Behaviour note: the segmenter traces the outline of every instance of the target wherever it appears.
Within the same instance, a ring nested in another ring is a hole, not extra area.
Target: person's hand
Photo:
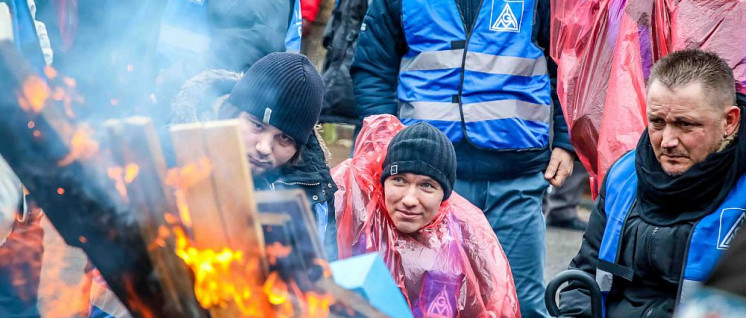
[[[571,175],[573,171],[573,161],[574,159],[573,154],[566,150],[559,148],[553,148],[549,164],[544,174],[545,179],[549,181],[552,186],[561,187],[567,178],[567,177]]]

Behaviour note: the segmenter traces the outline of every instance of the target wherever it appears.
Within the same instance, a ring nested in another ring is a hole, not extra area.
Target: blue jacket
[[[694,287],[700,284],[707,277],[724,250],[728,249],[733,238],[746,217],[746,175],[742,175],[719,206],[696,220],[664,224],[645,218],[637,201],[637,175],[635,169],[635,151],[620,158],[609,170],[589,222],[580,251],[568,268],[582,270],[595,277],[603,294],[605,317],[670,317],[678,304],[686,301]],[[590,317],[590,302],[587,290],[572,283],[560,293],[560,309],[563,317]]]
[[[357,111],[360,118],[375,114],[398,114],[401,92],[397,92],[402,57],[406,58],[412,43],[407,43],[404,32],[402,1],[408,0],[383,0],[373,2],[370,6],[362,26],[351,70],[351,75],[355,84]],[[491,138],[475,141],[468,138],[457,139],[452,136],[457,153],[459,178],[488,180],[512,175],[538,172],[546,168],[550,154],[550,146],[520,149],[491,150],[487,145]],[[544,56],[548,56],[549,32],[549,0],[537,0],[534,19],[531,31],[531,42],[542,48]],[[552,122],[549,134],[553,138],[552,146],[572,151],[566,124],[561,108],[553,90],[542,94],[553,96]],[[457,7],[466,25],[464,29],[471,29],[471,25],[478,20],[481,1],[472,0],[457,0]],[[556,66],[547,58],[552,89],[556,76]],[[439,92],[432,90],[435,95]]]

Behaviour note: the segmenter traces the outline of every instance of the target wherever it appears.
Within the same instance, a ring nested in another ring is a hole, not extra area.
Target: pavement
[[[544,278],[545,282],[549,281],[559,273],[567,269],[567,267],[572,259],[578,252],[581,244],[583,232],[579,231],[574,231],[550,227],[547,227],[547,231],[545,239],[546,245],[546,262],[544,270]],[[582,208],[578,208],[578,214],[581,219],[587,221],[590,214],[589,210]]]

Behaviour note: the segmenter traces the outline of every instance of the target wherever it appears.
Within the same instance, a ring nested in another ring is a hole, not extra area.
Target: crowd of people
[[[153,90],[169,102],[165,110],[150,112],[164,126],[185,122],[238,119],[256,190],[304,189],[313,212],[319,238],[330,261],[368,253],[380,253],[415,317],[549,317],[545,303],[546,225],[584,231],[581,249],[569,265],[595,278],[603,296],[605,317],[669,317],[709,275],[746,216],[746,139],[742,138],[742,112],[746,98],[737,92],[733,70],[719,55],[694,48],[671,53],[655,62],[645,86],[648,124],[635,149],[618,159],[604,179],[587,224],[574,213],[586,176],[577,160],[556,90],[557,66],[550,56],[550,1],[404,0],[338,0],[323,42],[330,48],[321,73],[300,50],[304,0],[269,0],[243,4],[214,1],[169,0],[155,26],[162,33],[153,39]],[[59,20],[39,21],[33,1],[2,0],[20,20],[15,40],[22,52],[37,52],[36,66],[53,65],[50,50],[60,49],[72,69],[75,51],[48,37],[43,21],[66,33]],[[358,126],[352,157],[332,168],[327,164],[324,143],[315,129],[318,122],[338,119]],[[21,183],[0,160],[0,235],[23,223],[12,215],[26,210]],[[572,282],[558,296],[563,317],[592,317],[590,292],[586,286]],[[0,286],[0,317],[39,317],[33,302],[18,305],[4,295],[12,286]],[[92,317],[128,316],[98,307],[92,298]],[[68,10],[63,1],[36,1],[48,5]],[[28,47],[28,37],[36,38],[36,47]],[[552,213],[545,218],[545,204]]]

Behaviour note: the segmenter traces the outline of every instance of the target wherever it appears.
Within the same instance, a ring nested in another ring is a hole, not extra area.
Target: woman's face
[[[384,182],[385,205],[390,217],[394,221],[394,225],[400,232],[407,233],[413,233],[431,222],[437,214],[444,195],[444,191],[440,186],[438,182],[427,176],[409,173],[400,174],[389,176]]]
[[[240,124],[241,133],[243,137],[248,159],[250,163],[252,174],[256,176],[274,168],[281,166],[290,161],[298,150],[297,145],[294,139],[275,127],[264,123],[254,116],[242,111],[238,117]]]

